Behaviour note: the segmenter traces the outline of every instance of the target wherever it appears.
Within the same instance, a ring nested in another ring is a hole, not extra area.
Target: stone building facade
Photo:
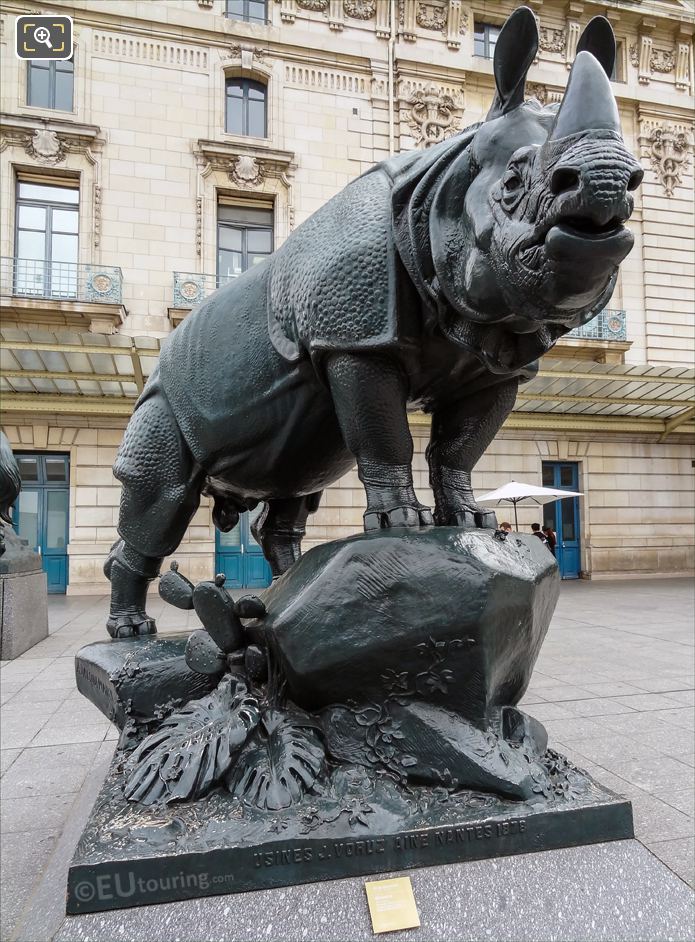
[[[110,468],[135,397],[156,361],[158,346],[203,295],[267,253],[345,184],[388,154],[433,144],[484,118],[493,95],[492,52],[497,30],[515,4],[475,0],[72,0],[25,6],[6,0],[2,14],[1,206],[3,427],[27,466],[25,524],[34,528],[54,561],[54,591],[104,592],[101,564],[116,535],[119,489]],[[693,567],[693,363],[695,356],[693,225],[693,9],[687,0],[528,0],[539,21],[541,41],[526,91],[543,103],[560,100],[581,29],[597,12],[609,16],[619,42],[614,84],[626,139],[646,171],[631,224],[636,246],[624,264],[610,310],[586,328],[560,342],[481,461],[474,481],[478,494],[515,479],[575,486],[585,497],[558,510],[576,558],[567,561],[567,574],[601,577],[686,573]],[[247,524],[219,546],[205,498],[177,555],[183,572],[198,580],[232,559],[238,581],[251,586],[262,579]],[[27,13],[73,15],[75,39],[72,67],[42,71],[14,56],[15,17]],[[354,471],[328,490],[309,524],[307,544],[347,535],[361,529],[364,494]],[[412,417],[417,487],[424,502],[429,492],[425,460],[428,419]],[[543,513],[538,507],[520,508],[519,525],[525,528]]]

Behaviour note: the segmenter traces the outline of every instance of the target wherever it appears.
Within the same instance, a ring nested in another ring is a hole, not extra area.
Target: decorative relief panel
[[[149,39],[129,37],[100,31],[93,34],[93,54],[103,58],[138,60],[157,66],[196,71],[205,71],[208,66],[208,54],[206,50],[194,46]]]
[[[467,16],[462,7],[462,0],[399,0],[398,19],[401,37],[406,41],[415,42],[417,38],[417,28],[427,31],[440,32],[445,35],[448,47],[458,51],[461,43],[460,36],[467,32]]]
[[[296,0],[298,7],[310,12],[325,12],[328,8],[329,4],[329,0]]]
[[[447,11],[443,4],[439,4],[434,2],[418,2],[416,9],[416,21],[417,25],[426,30],[444,31],[447,23]]]
[[[648,61],[649,71],[666,74],[674,71],[676,60],[676,51],[672,50],[656,48],[652,45],[649,52]],[[630,46],[630,61],[634,67],[639,68],[640,64],[640,47],[637,43]]]
[[[375,16],[377,4],[376,0],[344,0],[343,4],[345,15],[352,18],[362,20],[369,20]]]
[[[406,80],[399,85],[399,98],[401,102],[401,113],[407,122],[417,145],[427,148],[452,136],[460,130],[464,108],[463,97],[460,89],[445,88],[432,83],[422,85]]]
[[[681,184],[683,174],[690,165],[690,157],[693,146],[693,131],[687,126],[646,120],[642,122],[639,139],[642,156],[649,159],[652,169],[663,187],[667,197],[673,197],[675,187]]]
[[[545,27],[540,27],[539,49],[545,52],[560,54],[564,53],[566,49],[566,30],[560,29]]]

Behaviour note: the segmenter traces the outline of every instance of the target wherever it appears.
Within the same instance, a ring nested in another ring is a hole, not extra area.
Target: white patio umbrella
[[[512,481],[495,490],[487,493],[477,498],[477,502],[484,503],[494,503],[507,502],[513,504],[514,510],[515,527],[518,531],[517,505],[522,501],[531,500],[540,505],[556,500],[570,497],[583,496],[582,492],[577,492],[551,488]]]

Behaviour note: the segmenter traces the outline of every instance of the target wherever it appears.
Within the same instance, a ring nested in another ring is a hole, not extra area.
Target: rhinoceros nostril
[[[573,167],[564,166],[555,168],[551,175],[550,185],[552,193],[555,195],[579,188],[580,178],[579,170]]]
[[[638,188],[641,184],[643,179],[644,173],[642,169],[634,170],[630,177],[627,186],[627,191],[633,191]]]

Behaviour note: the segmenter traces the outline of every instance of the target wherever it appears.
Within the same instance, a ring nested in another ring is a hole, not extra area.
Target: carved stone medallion
[[[357,19],[364,20],[369,20],[376,14],[376,0],[344,0],[344,9],[346,16]]]
[[[36,130],[33,135],[27,142],[25,149],[28,155],[42,163],[53,165],[62,161],[65,159],[66,153],[61,140],[55,132],[45,128]]]
[[[229,177],[230,181],[242,187],[256,187],[262,182],[264,175],[263,167],[255,157],[248,155],[240,155],[232,162],[229,172]]]

